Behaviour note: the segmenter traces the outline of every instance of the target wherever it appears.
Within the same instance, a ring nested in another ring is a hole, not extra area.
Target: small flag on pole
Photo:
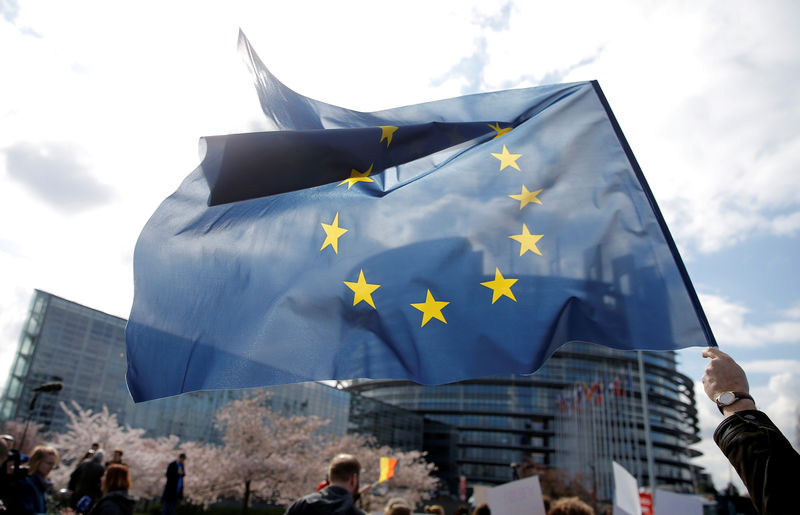
[[[386,457],[380,457],[380,474],[379,483],[385,481],[394,476],[395,467],[397,463],[397,459]]]

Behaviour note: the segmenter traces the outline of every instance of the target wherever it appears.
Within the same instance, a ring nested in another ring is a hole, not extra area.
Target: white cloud
[[[714,332],[717,341],[727,346],[756,347],[762,347],[773,344],[790,344],[800,342],[800,308],[795,307],[780,314],[783,319],[762,325],[755,325],[747,322],[747,316],[749,308],[732,302],[722,296],[700,293],[700,298],[705,312]]]

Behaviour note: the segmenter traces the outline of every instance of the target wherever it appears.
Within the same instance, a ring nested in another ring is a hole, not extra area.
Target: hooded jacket
[[[363,511],[355,507],[353,498],[347,489],[337,486],[330,485],[318,492],[308,495],[300,499],[291,505],[285,515],[366,515]]]

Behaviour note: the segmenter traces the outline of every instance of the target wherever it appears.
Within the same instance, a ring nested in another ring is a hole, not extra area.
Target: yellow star
[[[349,190],[356,182],[375,182],[368,176],[372,172],[373,164],[371,164],[368,170],[362,173],[357,171],[356,169],[352,169],[351,173],[349,178],[344,180],[336,186],[347,183],[348,185],[347,189]]]
[[[521,209],[528,204],[533,202],[537,203],[541,205],[543,203],[538,199],[537,195],[543,191],[542,189],[538,190],[532,192],[528,191],[525,185],[523,185],[521,193],[517,195],[510,195],[508,196],[519,201],[520,201],[520,209]]]
[[[423,318],[421,323],[421,327],[424,327],[427,322],[432,318],[436,318],[446,324],[447,323],[441,311],[450,302],[442,301],[436,301],[432,295],[428,288],[425,303],[411,303],[412,306],[423,313]]]
[[[379,126],[382,131],[380,142],[382,142],[385,138],[387,141],[387,149],[391,143],[394,132],[399,128],[395,126]]]
[[[503,145],[502,153],[492,153],[491,155],[500,160],[500,172],[506,167],[510,166],[514,168],[519,171],[520,169],[515,161],[524,154],[511,154],[505,145]]]
[[[490,124],[488,125],[497,133],[493,139],[496,139],[510,132],[513,128],[513,127],[500,128],[499,123],[499,122],[494,125]]]
[[[484,286],[492,290],[493,292],[492,305],[502,296],[506,296],[517,302],[510,287],[516,283],[518,279],[508,279],[504,278],[498,268],[496,268],[495,279],[491,281],[480,283]]]
[[[508,236],[513,240],[517,241],[521,244],[520,255],[521,256],[527,251],[531,251],[539,255],[543,255],[536,245],[536,244],[544,235],[539,235],[531,234],[525,224],[523,224],[522,234]]]
[[[321,251],[328,246],[332,246],[334,252],[338,254],[338,239],[349,230],[338,226],[338,217],[339,213],[337,212],[332,223],[330,224],[321,223],[321,225],[326,234],[326,238],[320,250]]]
[[[350,288],[354,293],[354,297],[353,306],[356,306],[359,302],[364,301],[366,302],[375,309],[375,305],[372,299],[371,294],[381,286],[377,284],[366,283],[362,268],[359,273],[358,282],[350,282],[344,281],[344,284]]]

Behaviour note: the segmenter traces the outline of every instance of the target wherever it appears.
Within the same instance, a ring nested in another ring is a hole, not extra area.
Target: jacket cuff
[[[743,410],[734,413],[724,419],[715,430],[713,437],[718,446],[722,447],[721,442],[723,436],[727,431],[735,428],[735,426],[764,428],[775,430],[776,426],[769,418],[766,414],[758,410]]]

